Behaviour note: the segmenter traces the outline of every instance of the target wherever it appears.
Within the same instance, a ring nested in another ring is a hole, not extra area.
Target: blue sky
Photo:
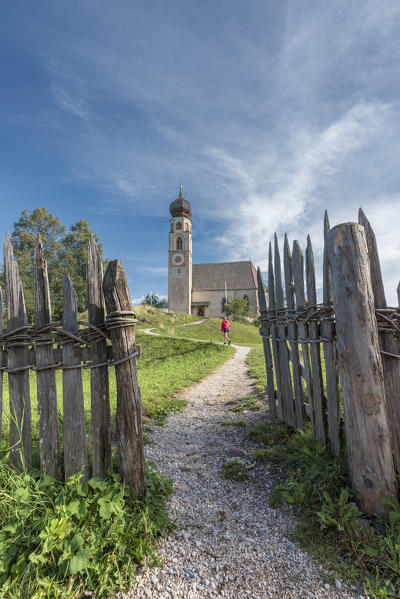
[[[311,234],[317,258],[321,255],[323,212],[327,207],[332,224],[356,220],[360,204],[373,224],[378,239],[388,299],[393,303],[400,274],[400,95],[400,3],[396,0],[311,1],[225,0],[158,0],[140,1],[73,0],[3,1],[0,10],[0,203],[3,231],[11,228],[23,209],[45,206],[67,225],[85,217],[102,241],[106,257],[122,259],[127,271],[134,299],[151,290],[164,295],[167,290],[168,205],[176,196],[180,181],[193,210],[193,249],[195,262],[248,259],[265,269],[267,244],[275,230],[281,237],[285,231],[304,246],[307,233]]]

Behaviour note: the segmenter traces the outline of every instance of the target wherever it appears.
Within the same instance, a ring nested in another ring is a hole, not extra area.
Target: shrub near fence
[[[67,477],[82,471],[83,479],[92,476],[105,477],[111,466],[111,432],[108,369],[115,366],[117,390],[116,432],[120,473],[135,494],[142,495],[145,483],[145,470],[141,418],[141,398],[137,380],[136,359],[141,348],[135,344],[134,328],[136,319],[132,309],[127,278],[121,262],[117,260],[110,262],[103,278],[102,263],[94,238],[90,239],[87,265],[88,323],[78,321],[76,294],[68,274],[63,281],[63,320],[58,322],[52,322],[47,268],[40,238],[37,239],[33,264],[35,311],[35,325],[28,325],[26,317],[23,290],[8,234],[4,250],[4,275],[7,312],[7,330],[0,333],[0,388],[2,394],[3,372],[8,372],[10,409],[10,457],[16,469],[32,466],[32,430],[29,379],[29,370],[36,371],[40,461],[41,470],[56,478]],[[92,464],[89,463],[83,402],[82,371],[85,367],[91,370],[91,448]],[[62,369],[63,417],[62,444],[60,440],[56,376],[56,369]],[[2,414],[0,410],[0,439],[1,435]]]
[[[269,307],[266,301],[265,290],[260,269],[258,275],[260,317],[267,376],[267,392],[270,415],[284,421],[293,428],[305,428],[305,416],[310,417],[313,434],[323,444],[329,443],[334,454],[339,455],[343,428],[345,432],[350,475],[354,489],[359,493],[361,509],[370,514],[385,514],[389,508],[382,501],[383,496],[397,496],[395,470],[400,471],[400,309],[387,307],[382,280],[375,236],[365,214],[360,210],[358,223],[345,223],[330,229],[327,213],[324,224],[323,293],[322,303],[317,303],[314,261],[311,240],[308,236],[305,257],[305,278],[303,256],[299,243],[294,241],[292,254],[286,234],[284,245],[284,289],[282,283],[281,260],[276,235],[273,256],[271,243],[269,247],[268,287]],[[339,374],[342,391],[342,407],[339,389]]]

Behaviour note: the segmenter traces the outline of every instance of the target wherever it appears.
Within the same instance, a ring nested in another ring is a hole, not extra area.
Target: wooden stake
[[[61,478],[60,440],[59,433],[56,379],[56,372],[54,368],[45,369],[48,365],[52,366],[55,362],[51,330],[48,330],[50,341],[42,341],[35,344],[37,374],[37,396],[40,450],[40,464],[43,471],[55,478]],[[46,262],[40,237],[38,236],[36,242],[35,251],[32,263],[33,267],[35,315],[35,329],[40,329],[51,322],[51,310],[50,295]]]
[[[145,484],[145,467],[142,428],[142,414],[141,397],[137,379],[136,359],[132,358],[115,367],[117,387],[117,438],[120,472],[135,495],[139,496],[143,495]],[[108,315],[132,311],[132,306],[127,278],[121,262],[117,259],[108,264],[103,281],[103,291]],[[110,330],[114,359],[118,360],[125,359],[135,351],[135,336],[133,323],[132,326],[122,326]]]
[[[370,514],[386,514],[390,509],[381,502],[384,496],[396,497],[396,483],[391,450],[390,433],[387,417],[382,365],[380,354],[374,302],[364,227],[354,223],[344,223],[333,228],[327,235],[328,257],[331,267],[333,296],[336,316],[337,340],[345,417],[346,437],[349,460],[349,468],[352,484],[359,494],[361,507],[364,512]]]

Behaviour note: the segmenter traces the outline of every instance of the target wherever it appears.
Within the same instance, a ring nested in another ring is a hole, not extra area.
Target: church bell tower
[[[168,263],[168,310],[174,312],[191,314],[192,268],[192,237],[191,206],[189,202],[182,197],[182,186],[179,187],[179,197],[171,203],[169,208],[171,215],[170,223]]]

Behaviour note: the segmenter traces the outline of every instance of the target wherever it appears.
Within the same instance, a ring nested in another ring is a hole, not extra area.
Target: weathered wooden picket
[[[330,229],[327,213],[324,224],[323,289],[322,303],[317,301],[315,269],[311,240],[308,236],[305,257],[305,278],[303,256],[299,243],[295,240],[291,254],[288,240],[285,234],[283,267],[286,301],[281,280],[282,269],[277,236],[274,245],[274,259],[269,245],[268,287],[269,307],[266,302],[265,289],[260,269],[258,273],[260,317],[267,376],[266,390],[271,417],[278,417],[294,428],[305,428],[305,415],[310,418],[313,434],[323,444],[329,443],[333,453],[339,455],[345,433],[351,480],[360,497],[360,504],[366,513],[384,514],[388,508],[381,500],[383,496],[396,496],[395,470],[400,471],[400,309],[387,307],[382,280],[375,235],[364,213],[360,210],[358,223],[346,223]]]
[[[84,480],[91,475],[105,477],[111,466],[111,425],[109,387],[109,368],[115,367],[117,388],[116,433],[120,473],[135,494],[142,495],[145,485],[145,472],[141,417],[141,398],[137,379],[136,358],[140,353],[140,346],[136,345],[134,329],[136,318],[132,308],[127,278],[121,262],[117,260],[110,262],[103,279],[102,261],[93,236],[89,241],[87,270],[88,322],[78,321],[76,294],[69,276],[65,276],[63,282],[63,317],[61,322],[53,322],[46,262],[40,238],[37,239],[33,263],[35,314],[34,326],[27,323],[22,285],[8,234],[4,249],[4,276],[7,313],[7,330],[0,329],[0,399],[3,399],[3,372],[8,374],[10,410],[9,419],[9,442],[11,459],[16,468],[30,468],[32,464],[32,427],[29,371],[36,372],[40,463],[41,470],[56,478],[68,477],[81,471]],[[82,378],[82,369],[91,369],[91,404],[90,453],[88,449]],[[58,405],[56,370],[62,370],[62,417]],[[4,415],[0,401],[0,440]],[[4,306],[0,289],[0,312]],[[4,320],[0,314],[0,327]]]

